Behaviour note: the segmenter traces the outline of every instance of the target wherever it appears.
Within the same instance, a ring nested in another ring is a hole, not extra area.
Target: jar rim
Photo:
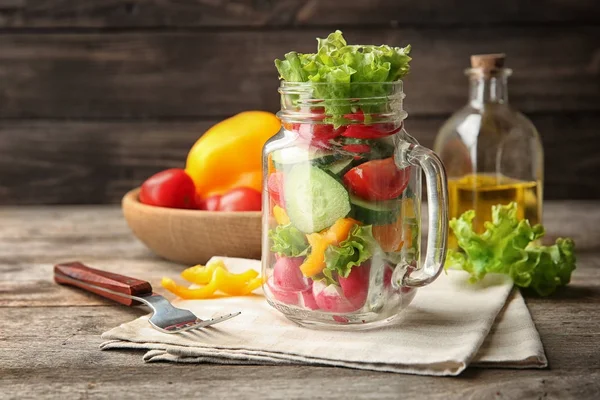
[[[403,89],[403,81],[401,80],[394,81],[388,82],[347,82],[349,83],[341,82],[310,82],[312,81],[304,82],[293,82],[282,80],[280,82],[280,89],[285,88],[307,88],[322,87],[340,85],[348,85],[351,87],[365,86],[370,85],[384,87],[393,87],[399,89],[401,92]]]
[[[351,82],[347,83],[309,82],[295,82],[281,81],[278,91],[281,96],[281,109],[277,115],[282,121],[291,122],[301,122],[311,120],[328,123],[332,122],[337,126],[344,124],[352,124],[357,122],[345,116],[360,112],[364,113],[366,120],[377,122],[400,121],[406,118],[407,114],[402,107],[405,96],[402,90],[403,82],[400,80],[392,82]]]
[[[281,81],[278,91],[282,96],[298,96],[307,101],[347,102],[360,100],[365,101],[370,100],[380,102],[399,100],[403,100],[406,96],[403,90],[403,81],[400,80],[391,82],[352,82],[346,83],[336,82],[332,83],[326,82],[295,82]],[[343,93],[346,95],[339,95]]]

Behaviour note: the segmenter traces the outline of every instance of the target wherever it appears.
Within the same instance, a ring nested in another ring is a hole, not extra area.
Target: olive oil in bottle
[[[505,54],[487,54],[471,56],[472,68],[465,70],[470,82],[470,96],[468,104],[452,115],[441,128],[435,141],[434,150],[444,162],[448,177],[450,219],[454,218],[469,210],[475,210],[474,228],[478,234],[484,231],[484,221],[491,221],[491,209],[493,205],[517,202],[518,218],[526,218],[533,225],[542,221],[543,177],[543,150],[539,134],[529,119],[508,105],[507,79],[513,71],[504,67]],[[456,248],[456,241],[451,231],[449,238],[449,248]]]
[[[466,211],[473,209],[476,214],[473,224],[475,230],[480,233],[484,231],[484,221],[491,221],[491,207],[498,204],[505,205],[515,201],[518,205],[518,219],[528,219],[532,225],[539,223],[541,214],[541,204],[538,200],[541,196],[541,183],[534,181],[522,181],[498,175],[479,174],[481,175],[468,175],[461,178],[450,178],[448,184],[450,211],[450,218],[457,218]]]

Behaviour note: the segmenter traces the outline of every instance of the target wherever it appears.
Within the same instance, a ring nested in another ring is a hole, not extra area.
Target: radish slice
[[[267,285],[271,293],[275,299],[283,303],[290,305],[299,305],[299,297],[298,292],[294,291],[288,291],[280,288],[275,285],[273,281],[273,276],[267,280]]]
[[[303,304],[305,308],[307,308],[311,310],[316,310],[320,307],[317,304],[313,294],[312,287],[311,288],[302,292],[301,292]]]
[[[384,287],[387,288],[391,287],[392,285],[393,270],[391,266],[387,265],[385,267],[383,281],[384,279]]]
[[[361,308],[364,305],[367,298],[369,288],[370,262],[365,262],[359,266],[353,267],[348,277],[346,278],[340,276],[338,280],[339,280],[343,294],[348,301],[357,309]]]
[[[302,274],[299,268],[304,260],[304,257],[280,257],[276,262],[274,266],[273,277],[273,283],[277,288],[288,291],[300,291],[310,289],[310,284],[306,278]]]
[[[332,312],[341,313],[354,311],[359,308],[353,305],[343,294],[341,287],[332,284],[327,286],[326,284],[321,281],[315,281],[313,284],[313,293],[316,303],[321,310]]]

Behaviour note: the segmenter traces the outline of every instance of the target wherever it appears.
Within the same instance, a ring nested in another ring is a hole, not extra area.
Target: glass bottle
[[[486,54],[471,56],[471,68],[466,70],[470,83],[470,96],[469,103],[449,118],[440,129],[434,144],[434,150],[444,162],[448,176],[449,202],[449,218],[459,217],[463,212],[472,209],[476,212],[474,227],[480,234],[484,229],[483,222],[491,220],[491,205],[517,202],[519,218],[527,218],[532,225],[541,222],[543,191],[543,148],[538,132],[530,120],[508,105],[507,79],[513,71],[504,67],[505,54]],[[455,239],[450,235],[449,247],[456,247]]]
[[[442,163],[432,151],[421,146],[402,128],[406,113],[402,108],[404,96],[402,82],[333,84],[325,83],[292,83],[283,81],[280,85],[282,130],[267,142],[263,150],[263,247],[262,256],[265,296],[270,304],[290,319],[304,326],[321,327],[360,328],[390,321],[411,302],[418,288],[432,282],[439,274],[444,263],[447,239],[447,195],[446,178]],[[426,177],[429,218],[428,240],[424,257],[420,257],[421,219],[421,175]],[[346,97],[326,97],[332,94],[344,93]]]

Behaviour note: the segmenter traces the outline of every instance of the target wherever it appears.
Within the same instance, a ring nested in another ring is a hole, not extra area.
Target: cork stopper
[[[485,71],[490,71],[503,68],[506,55],[503,53],[499,53],[495,54],[487,54],[471,55],[471,68],[480,68]]]

